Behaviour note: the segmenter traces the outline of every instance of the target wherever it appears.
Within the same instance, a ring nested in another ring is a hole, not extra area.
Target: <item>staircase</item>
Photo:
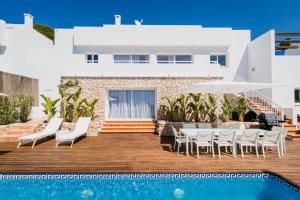
[[[247,100],[248,100],[248,104],[253,111],[257,114],[268,112],[272,112],[275,113],[275,114],[278,119],[282,119],[282,117],[283,113],[278,109],[269,104],[258,97],[248,97]]]
[[[266,112],[272,112],[276,114],[277,119],[284,120],[284,112],[282,108],[257,91],[253,91],[255,92],[247,93],[246,95],[246,99],[247,97],[249,107],[257,114],[258,114]],[[288,132],[288,137],[293,140],[300,140],[300,130],[297,129],[296,125],[292,125],[292,120],[286,120],[285,124],[284,122],[284,127],[287,128]]]
[[[111,120],[109,121],[104,121],[101,125],[101,133],[155,133],[156,131],[156,121],[148,120],[144,120],[142,121],[138,120],[134,121],[130,120],[124,121],[115,121]]]
[[[41,128],[45,119],[41,118],[40,119],[36,119],[29,121],[25,123],[15,123],[13,124],[0,126],[0,142],[16,142],[20,136],[27,135],[31,133],[39,131]]]
[[[277,104],[263,94],[258,91],[249,91],[244,94],[248,102],[248,106],[257,114],[268,112],[273,112],[279,120],[284,120],[284,110]]]
[[[300,141],[300,130],[297,129],[296,125],[293,125],[291,120],[288,120],[285,124],[284,122],[284,127],[287,128],[288,132],[288,137],[294,141]]]
[[[27,135],[36,131],[39,125],[40,124],[32,123],[15,123],[17,124],[12,124],[7,126],[0,131],[0,142],[14,142],[18,141],[18,138],[24,135]]]

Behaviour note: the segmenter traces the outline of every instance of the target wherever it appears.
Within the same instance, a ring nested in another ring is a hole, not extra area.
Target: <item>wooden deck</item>
[[[240,155],[235,159],[229,154],[224,153],[221,159],[216,158],[212,159],[209,154],[202,153],[199,160],[194,156],[187,157],[182,154],[177,155],[171,151],[171,138],[162,138],[153,134],[102,134],[96,137],[90,137],[84,138],[75,144],[73,148],[66,146],[60,146],[56,149],[54,139],[40,143],[33,149],[29,146],[22,146],[19,150],[16,143],[0,143],[0,172],[246,172],[271,171],[280,175],[299,186],[300,182],[300,142],[296,141],[293,142],[287,141],[287,156],[283,158],[279,159],[275,153],[267,153],[266,160],[261,157],[257,159],[254,154],[246,154],[245,158],[241,158]]]

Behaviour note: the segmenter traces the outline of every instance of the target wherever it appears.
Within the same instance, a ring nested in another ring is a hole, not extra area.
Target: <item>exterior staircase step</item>
[[[155,133],[156,131],[156,121],[150,120],[129,120],[125,121],[117,120],[112,120],[110,121],[106,121],[102,123],[101,130],[100,132],[103,133]]]
[[[151,130],[146,129],[134,130],[123,130],[119,129],[117,130],[105,130],[100,132],[103,133],[154,133],[155,131],[151,129]]]

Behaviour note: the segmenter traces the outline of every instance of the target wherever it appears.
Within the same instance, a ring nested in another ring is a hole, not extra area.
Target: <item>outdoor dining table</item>
[[[245,129],[230,129],[212,128],[207,129],[195,128],[182,128],[178,130],[182,133],[182,134],[186,136],[186,154],[188,157],[189,153],[188,149],[188,144],[190,140],[191,139],[195,139],[198,133],[210,131],[214,131],[214,135],[218,137],[221,131],[226,131],[231,130],[236,131],[236,133],[237,137],[241,137]],[[253,129],[259,131],[259,136],[264,136],[265,132],[265,130],[261,129]]]

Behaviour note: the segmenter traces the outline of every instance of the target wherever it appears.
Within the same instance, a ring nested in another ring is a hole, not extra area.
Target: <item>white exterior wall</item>
[[[300,113],[300,105],[294,103],[294,88],[300,88],[300,80],[298,76],[300,69],[300,55],[292,54],[294,55],[276,56],[275,53],[275,31],[271,30],[254,40],[249,44],[248,53],[249,64],[248,73],[248,81],[255,82],[264,82],[276,84],[282,84],[287,86],[279,87],[275,87],[271,89],[262,92],[266,95],[276,103],[285,109],[285,113],[287,117],[293,119],[293,122],[296,123],[296,115]]]
[[[272,83],[272,63],[274,52],[275,46],[274,35],[274,31],[272,30],[260,36],[251,42],[248,47],[248,59],[249,63],[248,68],[248,81],[251,82],[255,82]],[[266,90],[262,91],[267,97],[272,98],[272,90],[270,89],[271,90]]]
[[[273,99],[275,99],[278,104],[287,109],[287,113],[286,113],[289,117],[293,119],[294,123],[298,122],[296,117],[300,112],[300,105],[294,102],[294,88],[300,88],[300,81],[299,77],[300,65],[300,56],[284,56],[274,56],[273,60],[272,73],[273,83],[277,83],[286,84],[286,87],[282,87],[274,88],[272,95]]]
[[[57,73],[54,74],[53,69],[55,65],[54,58],[54,47],[53,42],[33,29],[30,25],[30,21],[28,21],[29,24],[3,24],[0,28],[0,41],[5,41],[5,46],[0,47],[0,71],[2,71],[15,74],[39,79],[39,90],[41,94],[46,92],[49,88],[53,88],[53,85],[58,85],[53,80],[57,79]],[[34,111],[33,116],[41,116],[42,114],[40,108],[34,108],[33,111]],[[53,93],[48,92],[50,96]]]
[[[57,29],[55,45],[58,53],[60,51],[59,59],[65,66],[62,75],[67,76],[73,75],[84,76],[119,76],[158,77],[164,76],[203,77],[215,76],[222,77],[228,75],[232,79],[234,73],[239,72],[243,76],[247,76],[247,59],[245,54],[250,38],[250,31],[236,31],[226,28],[211,28],[203,28],[196,26],[128,26],[119,26],[107,25],[102,28],[89,28],[75,27],[75,29]],[[194,64],[157,64],[156,57],[159,54],[187,54],[194,55]],[[146,64],[115,64],[113,58],[113,54],[145,54],[150,55],[150,63]],[[226,54],[228,67],[223,67],[214,64],[210,64],[209,57],[210,54]],[[85,62],[85,53],[92,53],[99,54],[99,63],[93,64]],[[168,34],[161,32],[164,31],[169,31]],[[151,32],[152,37],[148,36]],[[171,38],[167,39],[170,35]]]

